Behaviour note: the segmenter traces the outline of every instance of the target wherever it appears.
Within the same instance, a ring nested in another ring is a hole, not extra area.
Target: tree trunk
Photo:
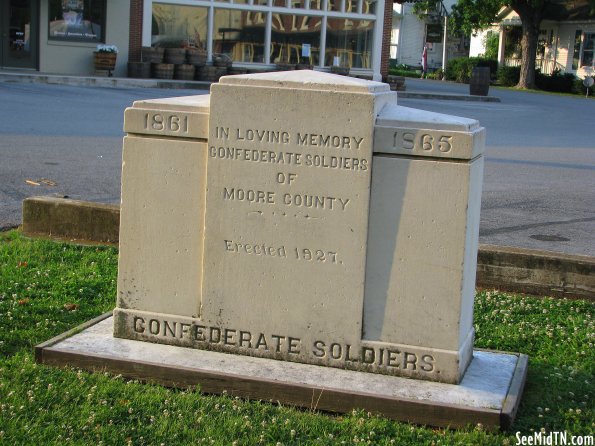
[[[535,87],[535,63],[540,24],[542,19],[545,4],[545,0],[511,0],[510,4],[521,20],[522,26],[522,31],[521,48],[522,52],[520,76],[519,82],[517,88],[527,89]]]
[[[531,18],[522,18],[522,32],[521,47],[522,53],[520,77],[517,87],[522,89],[535,88],[535,72],[537,47],[539,32],[539,20],[536,24]]]

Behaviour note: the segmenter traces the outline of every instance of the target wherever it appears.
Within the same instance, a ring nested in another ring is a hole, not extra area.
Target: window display
[[[104,41],[104,35],[106,8],[106,0],[49,0],[49,38],[55,40],[102,42]]]

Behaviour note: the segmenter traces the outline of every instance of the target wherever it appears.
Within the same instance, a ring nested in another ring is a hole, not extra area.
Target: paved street
[[[487,129],[486,171],[483,191],[480,242],[580,254],[595,255],[595,139],[592,122],[595,109],[595,101],[580,98],[491,89],[490,94],[502,98],[500,103],[406,99],[399,100],[400,105],[475,118]],[[180,90],[99,88],[15,83],[5,81],[0,84],[0,228],[20,224],[21,201],[27,196],[56,194],[77,199],[115,203],[119,201],[122,124],[124,108],[137,99],[177,96],[206,93],[194,90]],[[407,79],[407,90],[468,94],[468,86],[434,81]]]
[[[404,100],[398,101],[401,105],[478,119],[487,130],[486,155],[480,233],[480,242],[508,246],[516,246],[579,254],[595,255],[595,133],[593,129],[593,116],[595,112],[595,101],[582,98],[491,88],[489,94],[501,98],[501,103],[485,102]],[[449,93],[468,93],[468,86],[446,82],[407,79],[407,91],[431,91]]]

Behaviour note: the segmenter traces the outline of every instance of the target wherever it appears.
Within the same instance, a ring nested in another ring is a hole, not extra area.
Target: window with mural
[[[325,65],[328,66],[337,65],[352,68],[371,68],[371,57],[373,41],[373,28],[374,22],[367,20],[357,20],[334,18],[328,18],[327,27]]]
[[[271,33],[271,63],[281,63],[318,65],[319,61],[320,43],[320,36],[322,25],[322,18],[318,17],[303,15],[279,14],[272,14]]]
[[[262,12],[243,10],[215,9],[214,18],[213,43],[213,52],[228,55],[233,61],[242,62],[264,62],[264,53],[266,14]]]
[[[106,0],[49,0],[49,38],[53,40],[59,40],[89,42],[104,42],[105,38],[106,6]]]
[[[194,47],[206,49],[207,37],[208,7],[187,6],[153,3],[152,12],[152,31],[151,42],[152,46],[169,47]]]
[[[152,45],[162,47],[197,46],[209,51],[209,57],[218,54],[226,54],[236,63],[307,65],[315,67],[329,67],[335,65],[352,68],[372,69],[373,37],[377,17],[374,13],[378,0],[223,0],[201,1],[201,5],[193,5],[194,0],[153,0],[152,5]],[[349,18],[357,14],[358,18]]]

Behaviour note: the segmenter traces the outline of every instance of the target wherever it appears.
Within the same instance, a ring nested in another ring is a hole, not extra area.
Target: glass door
[[[0,66],[4,67],[27,68],[37,68],[38,28],[37,29],[38,18],[38,0],[0,0]]]

